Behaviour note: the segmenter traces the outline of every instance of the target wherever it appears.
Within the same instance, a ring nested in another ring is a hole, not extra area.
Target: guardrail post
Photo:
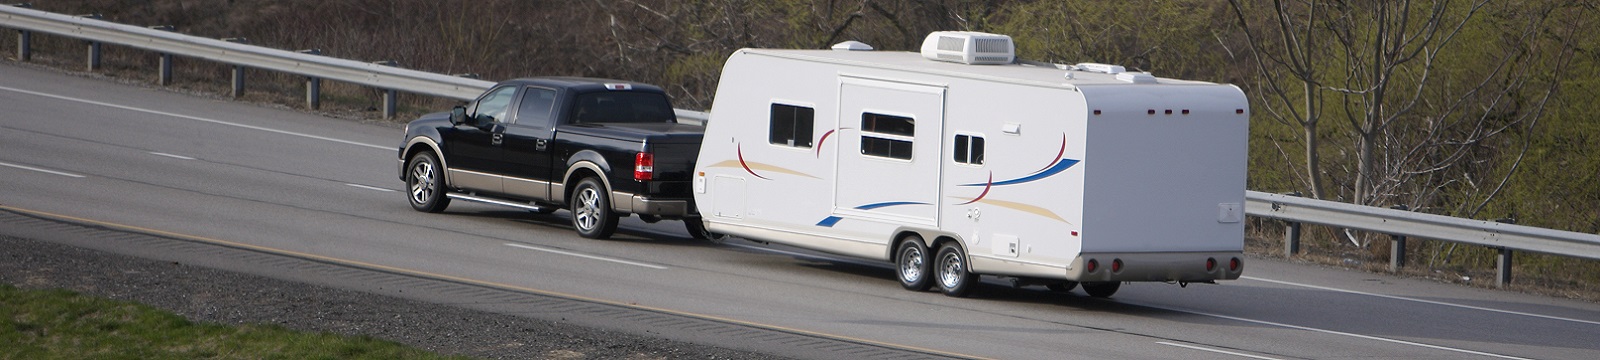
[[[320,91],[322,79],[314,77],[308,77],[306,83],[306,98],[308,109],[313,110],[318,110],[320,107]]]
[[[18,37],[17,60],[23,62],[29,61],[31,58],[31,36],[32,32],[28,30],[18,30]],[[27,3],[18,3],[9,5],[12,6],[22,8],[31,8],[33,4]]]
[[[172,68],[173,56],[168,53],[161,53],[158,68],[158,85],[167,86],[172,83]],[[158,26],[150,26],[151,29],[166,31],[174,31],[175,27],[168,25],[160,25]]]
[[[1513,261],[1513,249],[1502,247],[1498,249],[1498,254],[1496,260],[1496,278],[1495,283],[1496,287],[1503,288],[1507,286],[1511,282]],[[1516,220],[1512,218],[1504,218],[1494,220],[1495,222],[1509,224],[1515,224]]]
[[[233,65],[232,67],[231,86],[232,84],[231,93],[231,97],[236,99],[242,97],[244,93],[244,87],[245,67],[237,65]]]
[[[1496,278],[1495,283],[1497,287],[1502,288],[1506,287],[1511,281],[1511,277],[1512,273],[1511,268],[1513,264],[1513,250],[1506,248],[1499,248],[1496,263]]]
[[[322,79],[315,77],[307,77],[306,84],[306,101],[308,109],[317,111],[320,107],[320,91]],[[298,50],[299,53],[311,55],[322,55],[322,49],[306,49]]]
[[[395,117],[397,110],[397,91],[392,89],[385,89],[383,101],[383,119],[392,119]]]
[[[242,97],[244,93],[245,79],[245,67],[238,65],[232,65],[231,84],[231,97],[236,99]],[[249,43],[247,38],[237,37],[239,38],[226,38],[220,39],[228,42],[244,44]]]
[[[1292,257],[1298,254],[1300,242],[1302,224],[1299,222],[1287,222],[1285,237],[1285,257]],[[1285,193],[1285,195],[1298,197],[1302,195],[1298,192]]]
[[[25,30],[18,30],[18,40],[17,57],[18,61],[26,62],[31,60],[31,31]]]
[[[102,50],[102,44],[97,41],[86,41],[87,47],[87,60],[86,58],[87,71],[91,72],[99,70],[101,68]],[[103,19],[101,14],[85,14],[79,16],[83,18],[95,20]]]
[[[382,109],[382,117],[385,119],[393,119],[397,112],[397,90],[391,89],[384,89]],[[398,66],[398,62],[394,60],[386,60],[382,61],[377,61],[372,63],[378,65],[394,67]]]
[[[1405,266],[1407,253],[1406,244],[1407,237],[1402,235],[1395,235],[1391,234],[1391,259],[1389,269],[1393,272],[1398,272]],[[1407,205],[1402,204],[1390,207],[1393,209],[1405,211],[1410,209]]]

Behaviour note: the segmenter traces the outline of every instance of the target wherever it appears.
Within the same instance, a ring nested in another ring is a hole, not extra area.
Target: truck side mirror
[[[455,125],[466,123],[467,119],[465,113],[465,107],[459,105],[452,108],[449,118],[451,123]]]

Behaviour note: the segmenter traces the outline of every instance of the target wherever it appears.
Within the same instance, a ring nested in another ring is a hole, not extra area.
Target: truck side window
[[[956,135],[954,141],[954,162],[961,163],[979,165],[983,164],[984,152],[984,138],[980,136],[968,135]]]
[[[506,118],[508,108],[516,90],[515,86],[507,86],[497,89],[481,98],[475,108],[474,117],[479,124],[485,124],[491,122],[507,122],[510,120]]]
[[[773,103],[771,109],[769,136],[769,143],[804,148],[812,148],[813,142],[814,108],[795,106]]]
[[[556,94],[555,90],[540,88],[527,88],[519,104],[516,122],[520,125],[541,128],[548,128],[552,126],[551,115]]]
[[[861,153],[865,155],[884,157],[906,160],[912,159],[913,144],[911,140],[914,136],[915,122],[913,118],[869,113],[863,113],[861,127]]]

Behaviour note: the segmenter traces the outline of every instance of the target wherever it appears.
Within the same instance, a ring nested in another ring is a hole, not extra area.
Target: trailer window
[[[863,113],[861,127],[862,134],[860,147],[863,155],[875,156],[906,160],[911,160],[913,147],[910,138],[914,136],[914,118],[868,113]]]
[[[984,152],[984,138],[980,136],[966,135],[956,135],[954,149],[954,162],[961,163],[979,165],[983,164]]]
[[[769,136],[769,143],[804,148],[810,148],[814,145],[812,140],[814,117],[814,108],[795,106],[780,104],[771,104],[771,110]]]

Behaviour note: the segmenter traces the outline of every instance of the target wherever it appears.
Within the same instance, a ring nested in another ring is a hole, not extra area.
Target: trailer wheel
[[[1075,288],[1080,284],[1075,281],[1064,281],[1066,282],[1059,283],[1047,284],[1046,287],[1049,291],[1062,293],[1069,292]]]
[[[970,271],[964,252],[957,243],[952,242],[942,245],[937,255],[935,264],[938,284],[945,295],[953,297],[964,297],[978,281],[978,275]]]
[[[572,222],[577,233],[585,238],[600,239],[609,238],[615,231],[620,217],[610,209],[611,204],[608,192],[600,182],[591,176],[579,181],[572,196],[571,202]]]
[[[1086,282],[1082,283],[1083,290],[1092,297],[1106,298],[1111,296],[1120,289],[1121,282],[1115,281],[1109,282]]]
[[[928,290],[932,285],[934,273],[934,262],[928,259],[929,249],[924,245],[920,236],[912,234],[901,239],[895,258],[897,266],[897,276],[905,289],[919,292]]]

